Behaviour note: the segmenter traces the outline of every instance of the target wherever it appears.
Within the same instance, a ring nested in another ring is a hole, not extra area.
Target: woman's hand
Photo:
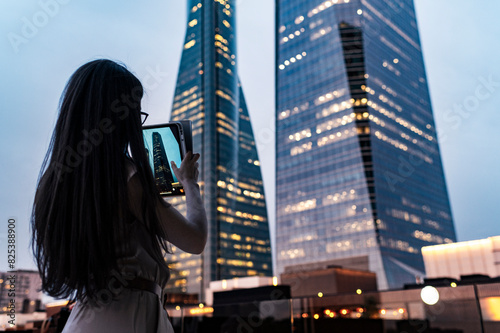
[[[200,154],[193,154],[190,150],[185,156],[181,163],[180,169],[173,160],[171,163],[172,169],[175,175],[181,184],[185,187],[192,183],[197,183],[199,174],[198,168],[199,166],[198,159],[200,158]]]

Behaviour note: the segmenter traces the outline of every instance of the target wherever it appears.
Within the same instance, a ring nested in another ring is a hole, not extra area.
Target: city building
[[[162,139],[161,134],[157,132],[153,132],[152,136],[153,146],[153,152],[154,174],[155,180],[160,192],[172,192],[172,183],[174,182],[173,175],[171,170],[169,161],[163,143]]]
[[[171,293],[198,294],[203,301],[204,290],[208,288],[211,281],[247,276],[272,276],[272,261],[266,204],[259,160],[248,111],[237,71],[235,0],[189,0],[186,35],[171,114],[171,121],[190,119],[193,124],[193,150],[200,153],[200,185],[209,223],[209,237],[207,245],[202,255],[191,255],[174,248],[174,255],[168,255],[167,260],[172,269],[167,291]],[[169,201],[185,213],[185,198],[177,197]]]
[[[0,313],[8,313],[10,310],[11,299],[15,299],[15,313],[31,313],[41,308],[41,301],[43,295],[41,291],[41,280],[38,271],[26,270],[15,270],[17,271],[0,272]],[[15,294],[15,298],[10,296]]]
[[[480,274],[489,276],[490,278],[500,277],[500,236],[496,236],[483,239],[423,247],[422,252],[425,265],[426,273],[427,278],[441,278],[445,277],[458,279],[463,276]]]
[[[425,270],[421,252],[422,246],[454,242],[456,238],[439,149],[419,37],[413,1],[385,0],[276,0],[276,212],[277,276],[288,267],[313,262],[322,262],[326,265],[337,265],[338,260],[367,258],[369,269],[377,274],[377,283],[380,290],[402,287],[406,283],[412,283],[424,276]]]
[[[327,267],[309,268],[305,265],[303,266],[289,266],[281,276],[281,285],[291,286],[291,297],[312,297],[320,295],[329,295],[351,293],[361,293],[364,291],[377,291],[376,273],[370,271],[344,268],[339,266]]]

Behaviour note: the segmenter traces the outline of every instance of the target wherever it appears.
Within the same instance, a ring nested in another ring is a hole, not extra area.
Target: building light
[[[323,293],[322,292],[318,292],[318,297],[321,297],[319,298],[323,297]]]
[[[278,279],[275,275],[273,278],[273,283],[272,281],[273,286],[277,286],[278,284]]]
[[[315,320],[319,319],[319,314],[314,314],[314,319],[317,319]]]
[[[360,9],[358,9],[357,12],[358,15],[362,15],[363,11]]]
[[[436,304],[439,300],[439,293],[437,289],[435,287],[431,286],[425,286],[421,291],[421,298],[424,303],[428,305],[432,305]]]
[[[357,289],[356,292],[358,295],[362,293],[362,290],[361,289]]]

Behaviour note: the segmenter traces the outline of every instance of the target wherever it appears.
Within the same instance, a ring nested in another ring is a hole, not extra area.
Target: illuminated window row
[[[321,95],[317,98],[314,100],[315,105],[320,105],[328,102],[336,98],[343,96],[345,93],[345,89],[340,89],[330,92],[329,92],[323,95]]]
[[[434,139],[432,136],[425,133],[417,127],[402,118],[397,116],[394,112],[389,111],[375,103],[368,101],[367,104],[368,105],[375,110],[389,118],[393,120],[400,125],[425,138],[430,141],[433,141]]]
[[[430,226],[435,229],[437,230],[441,230],[442,228],[438,222],[428,219],[425,219],[424,221],[426,225]]]
[[[235,212],[231,209],[226,207],[220,206],[216,208],[218,209],[217,210],[222,213],[235,216],[242,218],[243,218],[256,221],[265,222],[266,218],[256,214],[251,214],[246,212],[236,211]]]
[[[176,98],[176,101],[173,106],[175,109],[197,98],[198,98],[198,94],[194,93],[192,94],[182,98],[179,95],[179,98]]]
[[[226,27],[227,28],[231,28],[231,27],[230,23],[226,20],[221,21],[223,22],[223,23]]]
[[[288,138],[287,142],[291,142],[298,141],[302,140],[302,139],[311,137],[311,130],[308,128],[307,128],[293,134],[290,134]]]
[[[415,230],[413,233],[413,236],[418,239],[429,242],[441,244],[446,243],[453,243],[453,241],[452,240],[448,238],[444,238],[444,239],[440,236],[429,233],[424,232],[419,230]]]
[[[300,243],[310,241],[319,239],[318,238],[318,236],[316,232],[310,232],[305,234],[299,235],[290,239],[289,242],[290,243]]]
[[[316,117],[317,119],[328,116],[335,113],[345,111],[343,110],[350,109],[352,106],[351,102],[346,101],[342,101],[344,102],[332,104],[325,108],[320,111],[320,112],[316,113]],[[337,93],[339,97],[343,95],[344,90],[341,90],[341,91]],[[319,98],[318,101],[319,103]]]
[[[328,0],[326,1],[325,1],[308,12],[307,16],[310,17],[311,17],[325,10],[334,5],[338,4],[349,3],[350,0]]]
[[[332,32],[333,30],[334,29],[330,26],[329,26],[325,28],[322,28],[318,31],[310,35],[310,40],[313,41],[318,39]]]
[[[229,123],[221,119],[218,119],[217,122],[218,125],[227,129],[228,130],[235,136],[237,135],[237,132],[235,128]]]
[[[302,201],[292,205],[288,205],[283,209],[285,214],[300,212],[316,208],[316,199],[314,198],[315,199],[310,199]]]
[[[177,113],[182,112],[184,112],[190,109],[194,108],[203,103],[203,98],[199,98],[195,100],[190,102],[189,101],[189,99],[186,99],[181,102],[177,103],[183,105],[183,106],[178,108],[174,106],[175,109]],[[197,97],[197,95],[195,93],[193,96]],[[184,103],[184,102],[188,102],[190,103],[185,104]]]
[[[289,60],[285,60],[284,63],[280,64],[279,67],[280,70],[283,70],[288,66],[301,60],[307,56],[307,54],[305,51],[292,57]]]
[[[169,263],[169,267],[176,270],[179,270],[183,268],[192,267],[196,267],[200,265],[202,261],[198,260],[188,260],[186,261],[182,261],[173,263]]]
[[[189,41],[184,45],[184,49],[188,49],[192,47],[196,44],[196,40],[193,39]]]
[[[235,63],[236,62],[232,61],[234,59],[234,55],[230,55],[226,52],[220,48],[217,48],[216,51],[225,58],[229,61],[234,65]]]
[[[254,265],[253,261],[237,260],[233,259],[217,258],[217,263],[223,265],[233,266],[242,267],[253,267]]]
[[[420,224],[422,223],[421,218],[414,214],[409,214],[411,213],[401,210],[395,209],[391,209],[389,214],[395,218],[411,222],[415,224]]]
[[[419,249],[412,246],[409,243],[405,241],[400,240],[388,239],[381,237],[381,245],[387,247],[397,249],[401,251],[407,252],[410,253],[419,253]]]
[[[313,29],[323,24],[324,23],[323,19],[317,19],[317,20],[310,23],[309,26],[310,29]]]
[[[402,107],[399,105],[393,102],[391,99],[387,98],[387,96],[380,94],[378,99],[385,103],[389,105],[394,108],[400,112],[402,112]]]
[[[425,144],[419,140],[415,138],[414,138],[409,135],[405,133],[400,133],[401,137],[405,139],[422,148],[422,150],[427,152],[433,154],[437,153],[434,147],[431,147]],[[397,132],[399,132],[395,129],[392,131]]]
[[[172,116],[176,116],[183,113],[183,112],[187,112],[188,110],[191,112],[195,111],[202,110],[203,106],[203,100],[201,97],[199,100],[191,102],[190,104],[182,106],[181,108],[176,109],[172,111]]]
[[[258,192],[262,190],[262,188],[257,186],[245,183],[245,182],[240,181],[239,180],[238,185],[240,188],[249,190],[253,191]],[[249,162],[249,163],[254,163],[250,161],[252,161],[253,160],[249,160]]]
[[[216,95],[217,95],[229,101],[230,102],[232,103],[230,104],[236,105],[235,101],[234,101],[230,95],[226,93],[221,90],[216,90]]]
[[[255,255],[251,255],[253,254],[249,252],[245,252],[235,251],[234,254],[236,257],[242,258],[246,258],[250,259],[251,258],[255,258]]]
[[[371,220],[367,220],[365,221],[358,222],[356,221],[352,222],[348,222],[341,226],[340,225],[335,228],[336,233],[350,233],[369,230],[374,230],[375,226],[374,222]]]
[[[356,191],[352,188],[349,192],[345,191],[333,194],[330,194],[322,198],[322,205],[325,206],[331,205],[339,203],[346,201],[355,199],[357,198]]]
[[[291,156],[295,156],[311,150],[312,148],[312,142],[308,142],[301,145],[294,147],[290,150],[290,154]]]
[[[185,106],[189,109],[196,107],[202,103],[203,103],[203,97],[198,98],[198,94],[192,94],[192,95],[186,98],[185,98],[174,104],[173,108],[178,110],[178,109],[184,105]]]
[[[257,199],[264,199],[264,197],[261,193],[257,192],[247,191],[249,190],[244,190],[243,193],[246,196],[251,197]]]
[[[393,66],[393,65],[386,61],[383,62],[383,67],[387,68],[389,70],[395,74],[395,75],[400,76],[401,74],[401,72]],[[396,63],[400,61],[398,59],[394,59],[395,64]]]
[[[248,220],[244,220],[236,218],[229,216],[225,216],[223,215],[218,217],[220,220],[228,223],[246,226],[256,228],[260,225],[258,224],[260,223],[252,221]],[[265,207],[265,204],[258,205],[257,203],[253,204],[256,206]]]
[[[288,109],[288,110],[281,111],[278,116],[278,119],[281,120],[286,118],[292,115],[299,113],[299,109],[301,111],[306,111],[309,107],[309,102],[307,102],[303,104],[302,105],[293,107],[292,110]]]
[[[300,36],[300,34],[305,32],[305,30],[306,29],[302,28],[298,30],[297,30],[293,33],[291,33],[287,36],[283,37],[280,44],[283,44],[289,41],[290,40],[294,39],[296,37]]]
[[[375,131],[375,136],[379,139],[388,143],[399,149],[403,150],[404,151],[408,151],[408,147],[404,144],[402,143],[397,140],[390,138],[386,135],[379,131]]]
[[[188,24],[189,27],[193,27],[197,25],[198,21],[197,19],[192,19],[194,20],[191,20]]]
[[[375,94],[375,90],[374,90],[371,88],[367,86],[363,85],[361,85],[361,89],[364,91],[367,91],[365,92],[372,94],[370,95],[374,95]]]
[[[191,95],[200,88],[197,86],[193,86],[192,88],[184,90],[182,93],[182,94],[177,95],[174,100],[176,101],[181,98]],[[199,63],[200,67],[202,64],[203,63]]]
[[[216,41],[215,44],[215,46],[219,48],[228,53],[229,53],[229,48],[221,43],[220,41]]]
[[[280,259],[289,259],[300,258],[305,257],[305,252],[303,248],[300,248],[296,249],[282,250],[280,253]]]
[[[317,125],[316,129],[316,133],[319,134],[323,132],[332,130],[333,129],[338,127],[343,126],[352,122],[354,118],[355,114],[353,113],[350,115],[344,115],[343,117],[329,120],[318,125]]]
[[[343,132],[340,132],[340,131],[334,134],[334,133],[322,137],[318,139],[317,143],[318,147],[321,147],[327,145],[350,138],[357,135],[357,131],[356,128],[352,128],[354,129],[348,130],[347,129]]]
[[[253,164],[257,166],[260,166],[260,161],[256,160],[254,160],[248,159],[248,163]]]
[[[228,184],[225,182],[221,180],[220,179],[217,183],[217,186],[221,188],[223,188],[235,193],[240,194],[241,194],[242,191],[237,186],[230,183]],[[226,211],[219,210],[219,211],[224,212]]]
[[[231,138],[233,138],[233,133],[221,127],[218,127],[217,130],[218,133],[223,134]]]
[[[200,3],[196,4],[198,5],[193,6],[191,10],[193,13],[197,11],[198,9],[202,7],[202,4]]]

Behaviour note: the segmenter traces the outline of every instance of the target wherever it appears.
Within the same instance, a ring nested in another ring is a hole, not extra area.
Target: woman
[[[73,298],[77,300],[63,332],[173,332],[163,305],[162,289],[170,276],[161,251],[168,251],[167,242],[187,252],[198,254],[203,251],[207,236],[207,221],[197,182],[199,155],[188,151],[179,168],[172,162],[172,169],[185,189],[187,212],[186,218],[159,196],[147,159],[142,133],[140,104],[144,90],[138,79],[124,67],[109,60],[96,60],[81,66],[71,77],[61,97],[59,114],[48,152],[43,164],[32,211],[33,251],[42,279],[42,289],[51,296],[61,298]]]

